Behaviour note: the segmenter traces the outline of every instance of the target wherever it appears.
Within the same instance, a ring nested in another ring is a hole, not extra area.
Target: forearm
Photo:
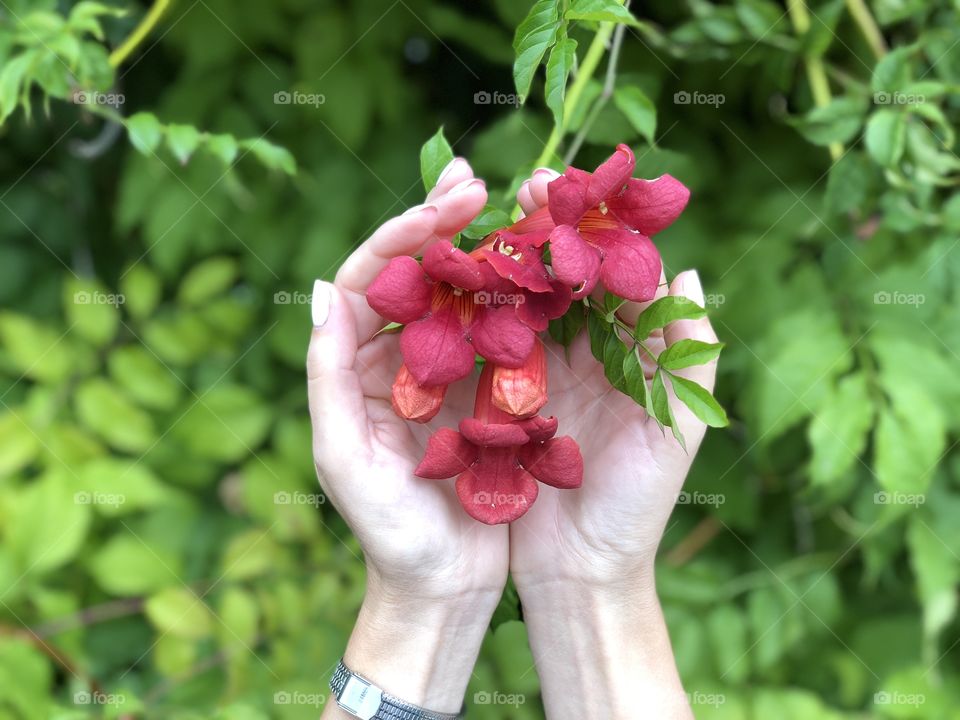
[[[582,719],[625,720],[652,718],[659,720],[686,720],[693,717],[678,675],[669,638],[660,606],[653,589],[626,593],[601,590],[563,581],[553,581],[519,589],[531,646],[540,678],[546,714],[550,720]]]
[[[344,662],[352,671],[365,677],[386,692],[405,701],[436,712],[456,713],[460,711],[466,690],[482,641],[499,598],[497,593],[472,594],[448,600],[401,597],[371,582],[344,655]],[[337,706],[335,699],[331,697],[322,716],[323,720],[339,720],[353,717]]]

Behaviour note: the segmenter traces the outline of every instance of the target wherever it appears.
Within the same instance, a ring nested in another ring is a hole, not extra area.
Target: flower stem
[[[115,68],[119,67],[134,51],[152,31],[171,4],[171,0],[156,0],[148,12],[130,35],[125,39],[123,43],[114,50],[109,57],[110,65]]]
[[[817,55],[809,53],[805,57],[805,64],[808,81],[815,105],[823,108],[831,102],[832,97],[824,65],[821,58]],[[788,11],[795,31],[801,37],[807,34],[811,24],[810,15],[804,0],[787,0]],[[835,142],[829,144],[829,149],[832,159],[836,162],[843,154],[843,147],[841,143]]]
[[[877,59],[881,59],[887,52],[886,42],[874,18],[864,0],[846,0],[847,7],[851,15]]]

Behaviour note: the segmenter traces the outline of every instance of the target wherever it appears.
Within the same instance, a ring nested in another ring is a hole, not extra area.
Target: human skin
[[[367,569],[366,596],[345,653],[345,664],[390,693],[439,713],[459,711],[480,645],[510,571],[519,592],[549,718],[692,718],[679,680],[654,584],[654,558],[668,518],[706,428],[680,404],[673,407],[687,440],[687,454],[629,399],[611,388],[582,335],[568,352],[547,340],[550,401],[542,413],[559,417],[562,431],[580,443],[586,469],[582,489],[563,491],[541,485],[537,501],[523,518],[509,526],[486,526],[465,515],[450,482],[422,480],[412,475],[431,432],[472,414],[473,388],[470,378],[450,386],[442,411],[425,427],[397,418],[390,405],[391,384],[400,362],[397,333],[376,334],[386,323],[366,304],[365,289],[393,256],[419,254],[430,242],[450,237],[468,224],[486,202],[486,190],[463,159],[456,159],[446,170],[424,205],[386,223],[346,261],[332,284],[318,282],[314,294],[314,326],[307,363],[314,455],[322,488],[359,539]],[[650,340],[657,350],[682,338],[716,341],[708,320],[676,322]],[[539,169],[517,194],[526,213],[544,205],[552,171]],[[704,304],[697,273],[687,272],[660,290]],[[681,371],[712,390],[714,365]],[[632,302],[621,308],[621,317],[629,323],[643,307]],[[351,717],[330,701],[322,718]]]

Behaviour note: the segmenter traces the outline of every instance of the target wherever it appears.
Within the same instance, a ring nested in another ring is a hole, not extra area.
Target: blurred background
[[[439,127],[491,189],[491,203],[507,210],[554,127],[539,72],[526,105],[516,102],[511,42],[532,2],[160,0],[156,3],[1,0],[0,10],[0,718],[305,718],[318,716],[363,593],[361,549],[318,489],[312,464],[303,370],[313,278],[331,278],[346,255],[382,221],[423,200],[418,149]],[[697,718],[959,718],[957,583],[960,576],[960,320],[956,309],[960,262],[959,160],[954,148],[960,77],[960,25],[955,4],[942,0],[813,1],[655,2],[630,8],[644,24],[625,29],[613,72],[601,65],[553,160],[591,169],[621,141],[634,147],[641,178],[671,172],[693,190],[689,210],[658,241],[670,275],[698,267],[723,351],[717,395],[731,415],[731,428],[709,433],[664,538],[657,578],[681,672]],[[515,594],[505,593],[468,691],[469,718],[542,719],[537,680]],[[126,52],[122,44],[151,11],[159,21]],[[584,20],[569,28],[584,50],[596,27]]]

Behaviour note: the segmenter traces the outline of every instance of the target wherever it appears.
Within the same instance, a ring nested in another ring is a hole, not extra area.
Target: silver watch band
[[[348,669],[341,658],[330,680],[330,688],[336,699],[339,706],[356,717],[366,720],[458,720],[464,716],[463,711],[455,714],[433,712],[405,702],[384,692],[368,680]]]

